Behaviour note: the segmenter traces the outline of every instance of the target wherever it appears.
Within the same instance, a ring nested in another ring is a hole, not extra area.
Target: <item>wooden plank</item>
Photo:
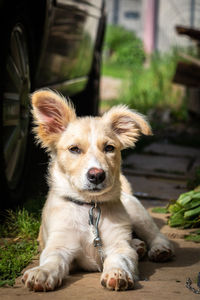
[[[189,62],[194,64],[200,67],[200,59],[196,58],[185,53],[179,53],[179,57],[180,56],[185,59]]]
[[[175,74],[173,80],[173,82],[180,84],[182,84],[188,87],[200,87],[200,66],[196,65],[197,64],[182,62],[178,62]]]
[[[182,26],[176,26],[175,28],[177,33],[181,35],[186,35],[195,40],[200,41],[200,30],[188,27]]]

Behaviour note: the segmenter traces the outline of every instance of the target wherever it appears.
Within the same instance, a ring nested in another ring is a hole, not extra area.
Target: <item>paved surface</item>
[[[123,169],[124,173],[128,178],[133,186],[134,192],[140,196],[140,198],[163,200],[167,200],[176,199],[179,195],[187,190],[187,182],[194,174],[196,167],[200,166],[200,150],[195,148],[163,143],[152,143],[143,149],[142,153],[138,154],[134,152],[126,157],[123,161]],[[163,201],[163,205],[167,204]]]
[[[101,79],[100,86],[100,99],[105,100],[110,100],[117,99],[119,96],[120,90],[121,92],[122,80],[120,79],[107,76],[103,76]]]
[[[166,225],[167,221],[167,215],[151,213],[152,206],[165,206],[170,199],[176,199],[180,193],[186,191],[186,183],[188,178],[192,173],[200,158],[200,153],[196,149],[158,143],[154,143],[145,148],[141,154],[132,154],[126,157],[124,161],[124,172],[128,177],[133,187],[135,193],[139,195],[143,204],[150,212],[163,233],[167,235],[172,241],[174,245],[176,256],[171,262],[163,263],[157,263],[149,262],[146,258],[139,263],[140,276],[140,280],[137,284],[135,290],[123,292],[110,292],[101,287],[99,282],[100,278],[100,273],[77,273],[70,275],[62,287],[54,292],[42,293],[38,293],[30,292],[24,288],[20,281],[21,277],[17,279],[16,284],[13,288],[0,288],[0,299],[5,300],[9,300],[26,299],[31,300],[38,299],[69,300],[73,299],[90,300],[109,299],[122,300],[134,299],[141,300],[168,299],[183,300],[200,299],[200,295],[195,295],[185,287],[186,278],[190,277],[196,287],[195,281],[200,270],[200,244],[185,241],[183,237],[189,231],[173,229]],[[33,265],[37,265],[38,260],[33,261]]]

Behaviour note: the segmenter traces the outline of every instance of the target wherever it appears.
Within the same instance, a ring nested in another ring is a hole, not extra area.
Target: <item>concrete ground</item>
[[[140,279],[136,285],[135,290],[122,292],[113,292],[105,290],[100,284],[100,273],[77,273],[71,274],[61,288],[55,291],[46,293],[37,293],[31,292],[24,288],[21,282],[21,277],[17,279],[14,287],[5,287],[0,289],[0,299],[5,300],[15,300],[20,299],[32,300],[36,299],[61,300],[70,300],[75,299],[88,300],[113,299],[118,300],[135,299],[139,300],[172,299],[183,300],[200,299],[200,295],[196,295],[185,287],[186,280],[189,276],[196,286],[196,280],[197,276],[200,271],[200,245],[192,242],[185,241],[183,237],[188,231],[170,228],[167,224],[167,215],[151,213],[151,208],[155,206],[165,206],[170,199],[176,199],[180,193],[186,191],[186,183],[188,178],[195,171],[195,166],[200,165],[200,153],[195,149],[188,147],[182,147],[169,144],[157,143],[153,143],[143,149],[142,153],[138,154],[133,152],[124,159],[123,167],[123,171],[130,181],[133,187],[135,194],[139,196],[142,202],[151,214],[163,233],[171,239],[175,249],[175,256],[172,261],[164,263],[155,263],[151,262],[146,258],[139,263]],[[28,268],[39,263],[37,257]]]

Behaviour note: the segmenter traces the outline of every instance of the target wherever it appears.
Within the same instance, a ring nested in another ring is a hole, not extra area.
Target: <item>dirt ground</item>
[[[100,273],[75,273],[70,275],[64,283],[62,287],[55,291],[44,293],[39,292],[37,293],[28,291],[21,282],[21,277],[18,278],[14,287],[5,287],[0,289],[0,299],[5,300],[34,300],[38,299],[49,300],[70,300],[75,299],[88,300],[113,299],[118,300],[135,299],[139,300],[172,299],[183,300],[200,299],[200,295],[196,295],[185,287],[186,280],[189,276],[196,287],[195,281],[200,270],[200,244],[184,241],[183,236],[186,232],[182,230],[172,229],[166,225],[166,215],[151,213],[162,232],[172,239],[176,255],[172,261],[165,263],[155,263],[151,262],[146,258],[139,263],[140,279],[137,283],[135,289],[133,290],[122,292],[108,291],[100,285]],[[29,267],[39,264],[37,258]]]

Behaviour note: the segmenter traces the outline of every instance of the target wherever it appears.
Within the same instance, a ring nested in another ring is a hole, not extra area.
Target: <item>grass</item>
[[[131,68],[127,68],[127,66],[122,66],[118,64],[114,63],[112,63],[106,62],[108,63],[103,63],[102,70],[102,75],[105,76],[109,76],[115,78],[119,78],[125,80],[129,80],[132,74],[132,72]]]
[[[0,286],[9,285],[14,285],[16,277],[20,275],[23,268],[27,266],[27,264],[31,261],[33,257],[37,252],[37,242],[35,241],[22,240],[18,241],[11,241],[5,240],[1,246],[0,260]]]
[[[147,114],[153,110],[164,111],[168,109],[174,120],[186,121],[188,116],[186,107],[184,91],[180,86],[172,84],[173,78],[179,57],[178,53],[179,49],[173,49],[168,53],[162,54],[158,53],[154,53],[147,63],[142,42],[134,33],[118,26],[107,26],[104,48],[102,75],[106,76],[110,76],[123,79],[122,92],[119,94],[118,99],[113,99],[115,104],[122,103],[126,104],[130,107],[137,110],[142,113]],[[111,102],[104,105],[107,107],[112,106]],[[186,51],[181,48],[181,52]]]
[[[22,271],[38,252],[37,238],[40,225],[40,215],[38,207],[40,207],[44,200],[40,199],[31,199],[23,206],[27,208],[25,208],[14,210],[7,210],[5,218],[4,223],[0,225],[0,234],[2,238],[0,240],[0,286],[9,285],[14,285],[16,277],[20,275]],[[31,210],[32,212],[28,211]]]
[[[185,240],[190,241],[197,242],[195,243],[200,243],[200,230],[197,230],[193,232],[188,235],[185,235]]]
[[[119,103],[123,103],[140,112],[146,114],[153,109],[161,110],[170,109],[173,115],[177,119],[186,120],[187,116],[187,113],[182,89],[180,87],[173,85],[172,80],[176,65],[177,57],[176,53],[170,53],[172,54],[162,55],[156,54],[153,56],[149,66],[142,65],[137,66],[131,70],[128,68],[126,72],[124,68],[125,67],[109,65],[103,67],[106,72],[112,76],[116,76],[119,68],[119,76],[121,76],[125,79],[122,88],[122,92],[117,100]]]

